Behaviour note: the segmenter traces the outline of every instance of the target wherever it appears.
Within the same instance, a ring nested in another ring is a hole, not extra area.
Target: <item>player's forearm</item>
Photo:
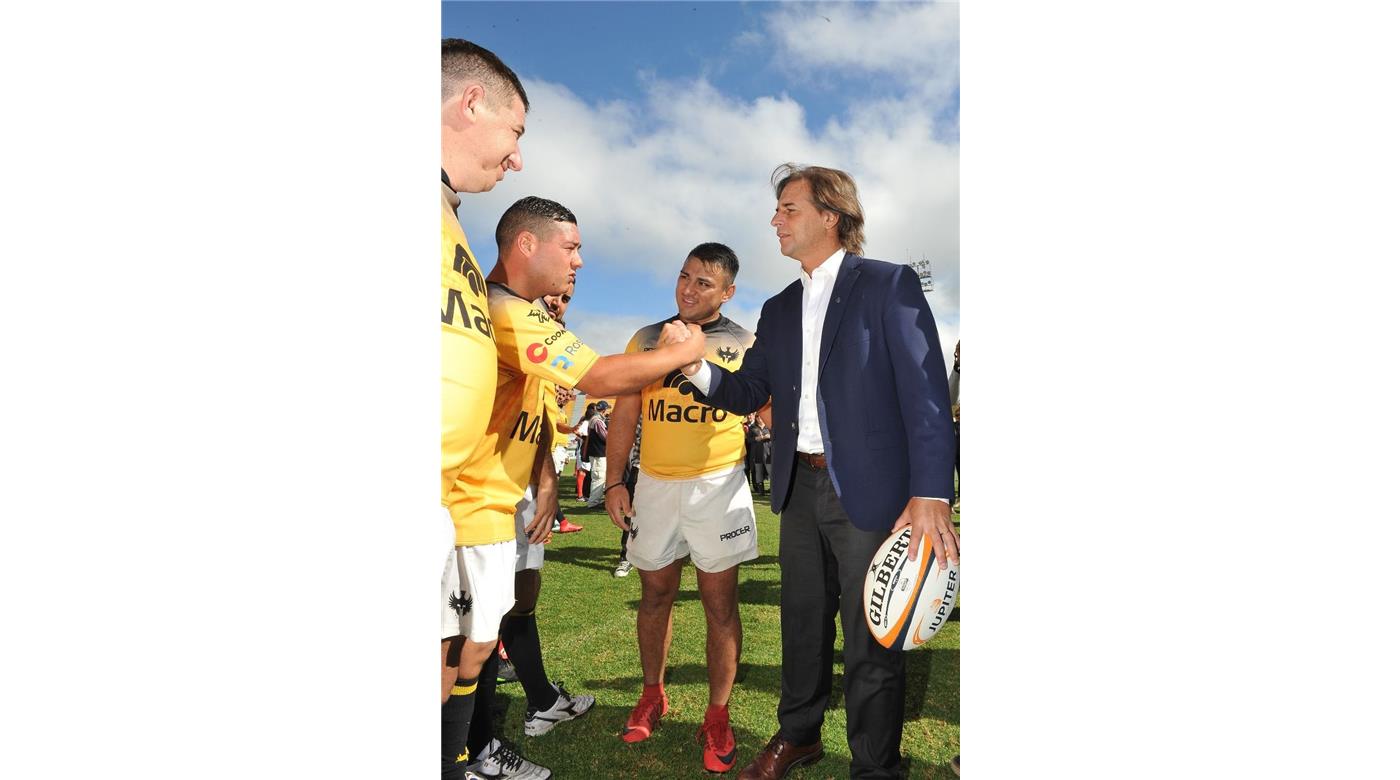
[[[671,344],[646,352],[621,354],[601,357],[578,383],[577,388],[591,397],[602,397],[637,393],[647,385],[665,376],[670,372],[690,362],[687,348],[679,344]]]
[[[537,485],[538,491],[555,490],[557,483],[557,475],[554,469],[553,460],[551,453],[552,447],[551,443],[552,439],[548,434],[548,430],[546,426],[536,451],[533,472],[534,479],[532,481]]]

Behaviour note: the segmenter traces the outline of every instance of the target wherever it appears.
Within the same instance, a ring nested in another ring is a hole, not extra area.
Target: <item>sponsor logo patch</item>
[[[735,538],[742,535],[750,533],[752,527],[748,525],[743,527],[720,535],[719,540],[723,541]]]
[[[449,605],[456,613],[460,617],[471,611],[473,600],[471,597],[466,595],[465,591],[459,592],[454,591],[450,593],[449,600]]]
[[[730,348],[721,348],[717,350],[717,354],[720,359],[727,363],[736,360],[739,354],[737,350]]]
[[[526,347],[526,356],[532,363],[542,363],[548,356],[548,352],[544,345],[539,343],[532,343]]]

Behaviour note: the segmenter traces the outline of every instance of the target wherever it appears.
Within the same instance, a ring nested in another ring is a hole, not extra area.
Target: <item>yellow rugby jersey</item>
[[[457,480],[467,488],[461,499],[450,506],[456,529],[456,545],[478,545],[514,539],[514,509],[530,482],[543,427],[550,425],[545,406],[555,406],[552,383],[572,389],[596,362],[599,356],[569,331],[558,326],[543,307],[522,298],[503,285],[488,282],[489,311],[497,345],[497,390],[487,429]]]
[[[744,456],[743,417],[699,402],[678,389],[689,381],[678,369],[642,390],[642,443],[639,468],[651,477],[662,479],[687,479],[727,469],[741,462]],[[753,334],[720,314],[718,319],[702,326],[706,341],[706,359],[731,372],[742,364],[743,355],[755,340]],[[634,335],[626,352],[640,352],[654,350],[666,320],[643,328]]]
[[[485,433],[496,391],[496,349],[489,315],[485,281],[456,215],[460,199],[444,180],[442,187],[442,254],[441,325],[442,374],[441,407],[442,421],[441,502],[450,509],[464,498],[467,487],[460,479],[462,469]]]
[[[542,381],[542,392],[544,396],[544,406],[546,417],[546,424],[550,433],[551,447],[560,445],[567,434],[558,433],[557,424],[563,420],[563,410],[557,402],[556,393],[556,384],[552,382]]]

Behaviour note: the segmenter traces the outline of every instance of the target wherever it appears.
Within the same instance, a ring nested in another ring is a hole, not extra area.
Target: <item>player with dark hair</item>
[[[672,609],[685,557],[693,560],[707,627],[706,657],[709,680],[709,704],[700,732],[704,768],[717,773],[731,769],[737,754],[727,709],[739,659],[742,634],[737,602],[738,564],[757,557],[757,528],[745,474],[742,417],[703,405],[684,394],[685,376],[676,371],[636,393],[617,396],[612,435],[608,443],[606,505],[613,523],[634,534],[627,547],[626,557],[638,571],[643,586],[636,624],[645,687],[621,737],[627,743],[648,739],[669,707],[662,680],[672,633]],[[706,243],[692,249],[679,274],[675,291],[679,320],[700,325],[706,341],[706,355],[730,370],[738,369],[755,336],[720,313],[721,306],[733,297],[739,264],[734,252],[722,244]],[[621,482],[640,416],[642,440],[634,503]],[[656,346],[664,321],[641,329],[632,339],[626,351],[645,353]]]
[[[477,530],[486,541],[501,538],[508,557],[479,582],[473,582],[474,594],[493,604],[488,615],[495,617],[483,663],[491,656],[501,619],[507,615],[529,616],[538,599],[538,578],[529,578],[530,589],[516,592],[516,511],[528,487],[535,485],[535,512],[523,529],[531,544],[547,539],[558,502],[557,477],[550,454],[553,429],[545,404],[554,405],[554,386],[580,389],[591,396],[631,392],[702,356],[704,341],[681,322],[667,324],[664,344],[648,354],[600,356],[570,332],[558,325],[537,299],[565,291],[583,264],[578,223],[571,211],[552,201],[531,197],[516,202],[502,217],[497,229],[498,262],[486,279],[489,304],[489,328],[495,334],[497,391],[486,432],[473,450],[462,473],[466,488],[461,505],[466,526]],[[494,737],[474,755],[464,769],[485,777],[545,780],[552,772],[527,760]],[[482,718],[489,718],[496,680],[493,674],[482,675],[475,705]],[[574,698],[560,691],[568,709],[579,715]]]

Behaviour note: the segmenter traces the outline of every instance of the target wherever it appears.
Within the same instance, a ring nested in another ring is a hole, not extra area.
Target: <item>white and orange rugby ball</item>
[[[869,566],[864,587],[864,603],[867,624],[876,640],[885,647],[902,650],[914,649],[926,643],[945,625],[955,606],[959,585],[958,567],[950,562],[946,569],[938,569],[932,550],[932,539],[927,535],[922,539],[917,557],[912,560],[907,556],[912,528],[906,527],[890,536],[878,549]]]

